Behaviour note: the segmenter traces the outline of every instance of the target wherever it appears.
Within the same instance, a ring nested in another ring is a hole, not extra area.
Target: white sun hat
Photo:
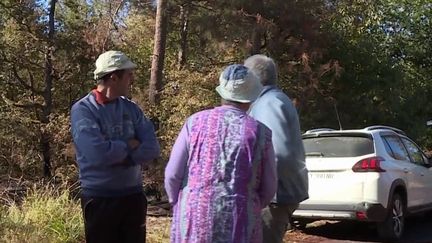
[[[130,60],[123,52],[117,51],[108,51],[100,55],[96,61],[96,69],[94,72],[94,79],[97,80],[101,79],[105,75],[118,70],[133,69],[137,67],[137,65]]]
[[[216,90],[222,98],[226,100],[231,101],[242,103],[251,103],[257,99],[262,91],[263,87],[257,76],[249,69],[243,65],[238,64],[234,64],[227,67],[221,74],[219,80],[220,84],[216,88]]]

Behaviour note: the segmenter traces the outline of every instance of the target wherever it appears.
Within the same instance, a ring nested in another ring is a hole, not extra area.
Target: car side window
[[[389,153],[394,159],[399,160],[410,161],[410,159],[407,151],[401,140],[396,136],[384,136],[383,138],[388,145],[392,152],[393,153]]]
[[[389,145],[387,140],[383,138],[382,138],[384,146],[388,154],[394,158],[395,157],[392,150]]]
[[[408,151],[413,163],[420,165],[425,165],[426,163],[424,159],[424,156],[422,152],[414,143],[409,140],[405,138],[402,138],[403,142],[405,145]]]

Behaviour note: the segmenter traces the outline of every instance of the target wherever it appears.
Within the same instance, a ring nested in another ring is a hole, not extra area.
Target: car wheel
[[[388,214],[384,222],[379,222],[377,226],[379,236],[386,239],[400,239],[404,231],[405,221],[406,206],[402,197],[398,194],[394,194],[391,201],[390,201]]]

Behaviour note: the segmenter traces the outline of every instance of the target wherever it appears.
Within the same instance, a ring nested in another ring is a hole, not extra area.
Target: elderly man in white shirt
[[[292,213],[297,209],[299,203],[308,198],[308,172],[305,165],[305,157],[298,116],[297,112],[292,102],[287,95],[276,86],[277,78],[277,70],[276,65],[272,59],[263,55],[254,55],[245,60],[245,66],[249,68],[257,75],[264,86],[264,89],[257,100],[253,104],[250,109],[250,115],[257,120],[264,124],[272,130],[272,140],[275,152],[277,170],[278,174],[278,186],[277,193],[271,204],[262,210],[263,228],[263,242],[269,243],[278,242],[282,242],[291,220]]]

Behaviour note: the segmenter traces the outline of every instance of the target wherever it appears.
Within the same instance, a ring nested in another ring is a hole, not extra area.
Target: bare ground
[[[326,221],[315,221],[314,223],[310,224],[303,230],[296,230],[288,232],[284,238],[284,242],[297,243],[313,243],[317,242],[322,243],[339,243],[344,242],[348,243],[355,242],[384,242],[377,236],[375,225],[370,223],[352,222]],[[406,230],[403,239],[396,243],[432,243],[432,217],[429,215],[424,215],[422,216],[418,216],[408,219],[406,223]],[[154,217],[150,216],[147,221],[148,229],[148,236],[151,240],[148,242],[169,242],[169,237],[170,217]]]

